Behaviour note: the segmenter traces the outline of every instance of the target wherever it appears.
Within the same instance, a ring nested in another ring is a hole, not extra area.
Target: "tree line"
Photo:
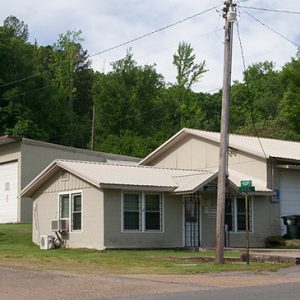
[[[111,63],[111,71],[105,74],[92,69],[88,53],[82,46],[82,32],[69,32],[60,35],[53,45],[43,46],[28,41],[29,33],[28,26],[14,16],[8,16],[0,28],[0,133],[36,139],[76,147],[89,148],[91,143],[92,107],[96,106],[96,131],[95,150],[142,157],[146,155],[183,127],[189,127],[203,130],[220,131],[221,91],[213,93],[194,92],[191,87],[210,71],[205,61],[198,62],[191,45],[184,42],[180,43],[173,57],[173,64],[177,71],[176,83],[165,82],[163,75],[158,73],[155,65],[138,65],[130,48],[123,59]],[[235,133],[300,141],[300,52],[278,71],[270,60],[254,64],[248,67],[241,82],[234,81],[231,91],[230,116],[230,132]]]

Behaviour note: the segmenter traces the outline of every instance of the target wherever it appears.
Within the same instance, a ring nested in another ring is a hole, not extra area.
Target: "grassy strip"
[[[213,262],[202,262],[204,257],[214,257],[214,251],[203,251],[203,252],[183,250],[116,250],[100,251],[84,249],[69,249],[41,250],[31,242],[31,225],[25,224],[10,224],[8,225],[0,225],[0,265],[14,267],[23,267],[38,270],[50,270],[71,271],[83,273],[113,274],[190,274],[211,272],[232,271],[251,271],[255,272],[270,271],[275,271],[282,267],[288,266],[288,264],[260,263],[252,263],[249,265],[237,262],[229,262],[222,265],[218,265]],[[230,251],[225,253],[225,257],[238,258],[240,254],[239,252]]]

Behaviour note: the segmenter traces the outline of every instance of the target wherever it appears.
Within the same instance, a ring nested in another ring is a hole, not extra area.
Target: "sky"
[[[85,0],[1,0],[0,23],[9,15],[13,15],[28,24],[30,36],[29,41],[36,41],[40,45],[52,45],[57,41],[59,34],[65,33],[69,30],[82,31],[83,47],[91,55],[102,51],[176,22],[216,6],[217,8],[169,28],[125,46],[92,57],[92,67],[96,70],[107,73],[112,69],[110,63],[125,57],[127,49],[131,47],[135,59],[139,65],[156,64],[156,70],[164,76],[166,83],[176,83],[176,68],[172,63],[174,54],[180,42],[185,41],[193,47],[197,62],[205,61],[208,70],[197,84],[193,85],[193,90],[199,92],[214,92],[222,87],[223,59],[224,21],[221,11],[224,1],[216,0]],[[238,25],[246,66],[267,60],[274,62],[278,70],[293,57],[295,57],[300,40],[300,14],[280,13],[256,10],[240,7],[242,6],[300,12],[300,0],[239,0],[238,5],[237,22],[234,27],[232,70],[232,80],[243,80],[243,63],[237,29]],[[290,42],[283,38],[279,34],[292,41]],[[261,24],[251,16],[262,22],[265,26]]]

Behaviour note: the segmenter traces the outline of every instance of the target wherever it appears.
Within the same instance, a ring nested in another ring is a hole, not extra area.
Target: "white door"
[[[281,216],[296,215],[300,215],[300,170],[280,170],[280,204]],[[286,226],[282,223],[281,230],[283,235],[286,233]]]
[[[18,216],[18,206],[17,208],[18,202],[17,198],[18,192],[18,162],[9,162],[11,163],[0,164],[0,223],[4,223],[17,222]]]

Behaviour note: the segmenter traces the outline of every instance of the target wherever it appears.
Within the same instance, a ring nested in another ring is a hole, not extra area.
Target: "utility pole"
[[[223,9],[224,13],[225,23],[224,50],[223,86],[222,93],[222,101],[221,124],[220,142],[219,161],[218,180],[217,203],[216,228],[216,263],[224,263],[224,234],[225,204],[226,184],[228,176],[228,140],[229,106],[230,94],[231,76],[232,54],[232,44],[233,24],[236,19],[236,13],[235,4],[232,3],[232,0],[228,0],[224,3],[225,7]]]
[[[96,122],[96,107],[94,102],[93,106],[92,119],[92,128],[91,145],[91,150],[93,151],[95,147],[95,138]]]

